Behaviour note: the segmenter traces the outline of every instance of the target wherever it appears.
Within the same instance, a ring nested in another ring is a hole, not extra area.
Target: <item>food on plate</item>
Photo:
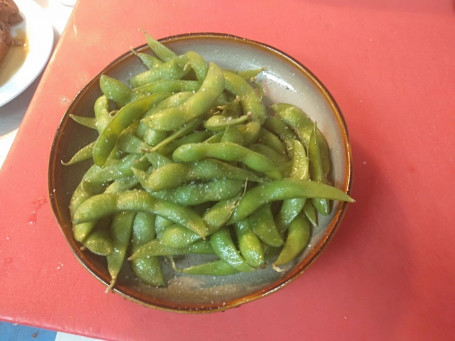
[[[81,247],[106,258],[111,281],[108,290],[113,288],[123,267],[129,266],[140,281],[153,286],[165,286],[167,280],[162,270],[163,262],[169,262],[175,272],[187,276],[229,276],[244,272],[256,271],[270,266],[277,271],[283,271],[308,245],[313,229],[318,223],[318,215],[329,215],[335,201],[354,202],[348,194],[330,183],[331,164],[330,149],[316,122],[295,105],[286,103],[267,105],[258,77],[264,69],[235,71],[224,69],[193,51],[178,55],[160,42],[145,34],[147,44],[152,53],[132,51],[143,63],[146,70],[132,76],[126,83],[104,74],[99,77],[101,95],[93,102],[93,112],[70,116],[79,124],[97,132],[97,139],[88,142],[68,160],[61,160],[67,167],[81,162],[89,162],[88,169],[72,195],[69,206],[75,240],[81,243]],[[178,262],[191,255],[199,255],[197,263]]]
[[[17,6],[13,0],[0,0],[0,62],[2,61],[11,46],[18,45],[23,45],[23,41],[14,39],[11,35],[10,30],[11,26],[15,25],[21,22],[23,19],[20,14]]]

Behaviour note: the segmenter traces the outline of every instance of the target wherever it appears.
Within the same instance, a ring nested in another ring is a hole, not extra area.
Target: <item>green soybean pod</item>
[[[148,53],[142,52],[138,52],[131,48],[131,52],[140,59],[143,64],[148,68],[146,69],[153,69],[159,66],[164,62],[159,59],[159,58]]]
[[[174,222],[168,219],[158,215],[155,220],[155,230],[157,239],[161,239],[161,237],[165,228],[173,224],[174,224]]]
[[[99,169],[101,168],[93,164],[85,173],[82,180],[78,185],[74,191],[70,199],[69,208],[70,214],[73,219],[76,210],[82,203],[93,195],[101,193],[105,188],[104,184],[98,186],[94,186],[88,189],[83,185],[83,180],[92,174],[96,173]],[[78,224],[73,221],[73,234],[75,239],[79,242],[83,242],[86,237],[88,236],[95,226],[95,222],[86,222]]]
[[[251,169],[256,171],[261,172],[274,179],[282,178],[279,170],[275,164],[265,156],[243,146],[230,142],[220,142],[218,143],[194,143],[183,145],[177,148],[172,155],[172,158],[177,161],[181,161],[185,162],[201,160],[207,158],[214,158],[225,161],[235,161],[243,163]]]
[[[224,225],[228,221],[237,205],[240,198],[240,195],[235,197],[219,201],[205,211],[202,217],[203,220],[207,226],[208,230],[208,235],[212,234]]]
[[[293,105],[285,103],[274,103],[271,107],[280,117],[282,121],[289,126],[294,133],[298,136],[302,143],[308,146],[311,133],[313,126],[313,122],[306,113],[299,108]]]
[[[231,198],[239,194],[242,190],[244,185],[244,181],[220,178],[221,179],[214,179],[210,181],[199,183],[189,183],[175,188],[162,190],[153,192],[150,192],[150,195],[156,198],[185,206],[194,206],[209,202],[214,202]]]
[[[224,226],[231,216],[236,206],[239,199],[239,196],[230,199],[222,200],[218,202],[206,210],[203,215],[202,218],[207,227],[207,236],[209,236]],[[163,228],[160,238],[161,242],[165,245],[172,247],[180,248],[185,247],[201,239],[201,236],[194,232],[178,224],[173,224],[168,222]]]
[[[124,191],[129,190],[138,184],[138,182],[136,178],[132,176],[127,177],[119,178],[114,181],[105,189],[104,193],[112,193]],[[97,221],[91,221],[83,223],[73,225],[73,234],[76,240],[80,242],[85,242],[91,232],[95,227]],[[88,192],[88,196],[89,198],[92,194],[89,192],[94,191],[93,193],[97,193],[101,192],[95,188],[104,188],[104,185],[100,185],[100,183],[96,184],[92,184],[91,188]],[[74,201],[71,205],[72,207],[71,211],[75,210],[75,205]],[[81,181],[81,187],[85,189],[88,186],[83,186],[84,180]],[[90,175],[88,173],[88,178]]]
[[[283,141],[288,155],[291,159],[293,156],[294,140],[298,138],[294,133],[278,116],[268,115],[264,123],[263,127],[270,131],[279,137]]]
[[[170,95],[166,93],[159,93],[137,101],[129,103],[121,108],[98,137],[93,148],[93,157],[95,164],[102,166],[104,164],[114,148],[119,137],[123,130],[131,124],[139,120],[150,107]]]
[[[109,100],[106,95],[102,95],[96,99],[94,106],[94,114],[96,122],[95,124],[99,134],[100,133],[105,129],[105,128],[108,124],[112,118],[112,117],[110,113],[110,107]]]
[[[154,93],[161,92],[177,93],[180,92],[193,92],[198,90],[201,85],[199,81],[192,80],[170,79],[160,79],[135,88],[132,91],[131,100],[136,100],[150,95]]]
[[[153,69],[147,70],[140,73],[134,76],[129,79],[129,84],[133,89],[150,83],[156,81],[166,79],[170,80],[175,79],[180,79],[189,71],[185,69],[185,67],[187,61],[184,56],[176,56]]]
[[[294,259],[307,245],[309,241],[311,234],[311,226],[310,224],[304,215],[299,215],[289,224],[288,231],[285,243],[278,257],[273,264],[273,268],[278,271],[280,271],[278,267],[287,263]]]
[[[69,161],[65,162],[62,161],[62,164],[66,166],[72,165],[92,158],[93,152],[93,148],[95,144],[95,140],[80,149],[71,157]]]
[[[248,148],[254,151],[263,155],[273,162],[277,167],[287,169],[289,168],[287,164],[289,163],[289,159],[287,158],[286,154],[281,154],[277,152],[272,148],[267,145],[259,143],[254,143],[250,145],[249,144]]]
[[[219,142],[228,142],[235,143],[240,145],[244,145],[245,143],[243,135],[239,127],[233,126],[228,126],[222,133],[221,138]],[[212,140],[212,142],[216,142],[213,139]],[[217,135],[212,135],[215,136]]]
[[[135,167],[137,169],[145,170],[150,164],[146,157],[141,154],[128,154],[121,159],[114,163],[103,167],[97,172],[87,177],[83,180],[85,185],[90,185],[106,183],[122,177],[128,176],[132,176],[133,172],[132,167]]]
[[[201,55],[194,51],[188,51],[181,57],[185,59],[186,63],[184,68],[186,69],[191,68],[194,72],[195,75],[197,79],[200,83],[203,83],[208,73],[210,63],[207,63],[203,57]]]
[[[265,145],[271,148],[276,152],[281,155],[286,155],[286,150],[285,146],[278,136],[275,134],[264,128],[261,128],[260,134],[258,139],[258,143]]]
[[[310,221],[313,226],[317,226],[318,224],[318,220],[317,211],[310,200],[307,200],[303,208],[303,211],[308,220]]]
[[[242,143],[244,146],[248,146],[253,143],[257,141],[260,135],[261,123],[258,119],[252,119],[251,121],[243,125],[237,126],[242,135]]]
[[[145,143],[142,139],[138,137],[133,133],[122,133],[119,137],[119,138],[117,142],[117,146],[119,151],[130,154],[142,154],[148,149],[149,145]]]
[[[309,142],[309,156],[310,160],[309,164],[310,170],[310,175],[313,180],[323,183],[328,183],[329,162],[328,160],[329,156],[328,153],[324,153],[323,149],[319,148],[322,146],[318,142],[317,136],[318,132],[316,123],[314,123],[312,131]],[[318,212],[324,215],[328,215],[330,212],[330,201],[325,198],[318,197],[312,199],[313,206],[317,209]]]
[[[239,271],[228,263],[223,260],[216,260],[208,262],[190,266],[185,268],[177,269],[177,271],[188,274],[195,275],[223,276],[233,275],[239,273]]]
[[[152,165],[154,168],[158,168],[164,165],[171,163],[173,163],[172,159],[169,158],[157,152],[154,151],[150,151],[152,152],[149,152],[145,155],[148,160]]]
[[[100,88],[102,92],[108,99],[113,101],[120,107],[124,106],[131,100],[132,96],[132,90],[125,84],[119,80],[109,76],[102,74],[99,80]]]
[[[116,179],[106,188],[105,193],[112,193],[125,191],[130,190],[135,187],[139,183],[135,176],[126,176],[124,177],[118,178]]]
[[[221,259],[229,264],[237,270],[241,272],[250,272],[255,269],[249,265],[240,254],[235,245],[232,239],[229,229],[224,227],[214,233],[210,237],[210,242],[212,246],[214,253]]]
[[[237,96],[232,99],[222,96],[227,94],[224,91],[219,97],[217,100],[218,101],[216,106],[215,107],[216,111],[225,116],[234,118],[239,117],[245,114],[243,111],[240,101],[240,98]]]
[[[242,168],[232,165],[228,163],[213,159],[202,159],[204,160],[182,163],[172,162],[155,169],[149,174],[142,172],[137,172],[137,176],[142,179],[144,188],[148,189],[152,192],[168,189],[175,188],[189,182],[201,180],[206,181],[223,178],[227,179],[257,182],[262,182],[262,179],[252,172]]]
[[[143,190],[130,190],[117,193],[102,193],[89,198],[79,205],[74,214],[73,219],[76,224],[99,220],[103,217],[123,211],[143,211],[162,216],[174,222],[182,225],[195,232],[204,238],[207,233],[207,228],[202,219],[193,209],[158,199],[152,197]]]
[[[292,163],[292,167],[291,172],[289,177],[292,178],[302,180],[309,180],[309,162],[307,154],[305,148],[302,143],[298,140],[294,140],[294,155]],[[306,198],[294,198],[290,199],[287,199],[283,201],[281,208],[277,216],[277,222],[281,232],[283,231],[286,227],[302,210],[306,202]]]
[[[240,253],[243,257],[248,265],[254,268],[261,267],[265,263],[263,247],[261,242],[257,235],[252,231],[248,218],[240,221],[235,224],[235,231],[237,238]]]
[[[282,119],[295,133],[304,144],[310,149],[310,139],[313,134],[313,143],[317,145],[318,152],[320,156],[321,170],[323,172],[322,177],[327,177],[331,167],[330,151],[326,140],[321,131],[317,128],[317,124],[310,119],[308,115],[299,108],[293,105],[282,103],[278,103],[271,106],[276,111]]]
[[[262,124],[266,118],[266,110],[261,98],[257,94],[255,90],[245,79],[238,75],[232,72],[224,70],[224,74],[226,89],[235,95],[239,97],[241,102],[244,113],[249,113]]]
[[[106,290],[106,292],[110,291],[115,285],[119,274],[125,260],[133,226],[134,219],[136,212],[120,212],[114,215],[110,228],[110,234],[113,240],[114,252],[111,254],[106,256],[108,269],[111,279],[110,283]]]
[[[252,229],[254,233],[258,236],[261,241],[270,246],[275,247],[279,247],[283,245],[284,241],[276,224],[274,218],[272,211],[271,204],[267,204],[260,207],[251,214],[248,218]]]
[[[114,243],[107,229],[100,229],[102,228],[93,230],[84,238],[83,243],[84,247],[93,253],[102,256],[106,256],[110,255],[114,253]]]
[[[152,286],[163,286],[165,282],[159,257],[147,255],[148,256],[137,257],[133,259],[129,258],[132,270],[141,281]],[[156,234],[154,225],[156,217],[155,215],[145,212],[138,212],[135,217],[133,225],[131,244],[131,251],[133,254],[136,252],[147,243],[155,239]]]
[[[213,115],[208,118],[204,123],[204,128],[214,132],[219,131],[225,130],[228,127],[238,125],[248,121],[251,115],[250,114],[246,114],[242,116],[235,118],[219,114],[217,115]]]
[[[320,135],[321,134],[317,127],[317,123],[314,123],[312,128],[308,150],[310,162],[309,164],[310,170],[310,175],[313,180],[327,182],[331,166],[330,154],[328,148],[325,138],[321,138]]]
[[[265,71],[265,68],[261,67],[262,68],[253,69],[241,70],[236,72],[238,75],[247,80],[253,79],[262,72]]]
[[[179,224],[173,224],[164,228],[163,232],[161,233],[160,242],[164,245],[168,247],[177,248],[183,248],[201,239],[201,236],[195,232]]]
[[[69,115],[72,120],[85,127],[91,129],[96,129],[96,122],[95,118],[91,117],[82,116],[73,114],[71,114]]]
[[[191,133],[190,133],[175,140],[166,145],[162,145],[159,149],[160,153],[164,154],[165,155],[171,155],[175,149],[182,145],[189,143],[196,143],[205,141],[205,140],[213,135],[210,132],[206,131],[195,131]]]
[[[139,124],[135,133],[139,138],[143,139],[145,135],[147,129],[151,129],[144,123],[146,117],[148,117],[152,115],[156,112],[165,108],[177,106],[185,102],[188,98],[192,96],[192,92],[177,92],[179,93],[172,94],[168,97],[164,99],[156,105],[145,112],[143,119],[140,120]]]
[[[145,39],[148,46],[155,55],[160,59],[164,61],[167,61],[175,57],[176,57],[176,53],[159,41],[150,36],[146,31],[142,30],[144,34]]]
[[[142,185],[149,193],[159,191],[165,189],[178,187],[186,182],[187,172],[187,165],[171,162],[173,163],[165,164],[158,168],[151,170],[153,171],[149,174],[146,172],[140,170],[132,169],[136,177],[141,183]]]
[[[170,131],[177,129],[184,124],[205,114],[213,105],[218,97],[224,89],[224,78],[220,68],[215,63],[210,63],[207,74],[198,91],[196,92],[182,104],[176,107],[167,108],[157,112],[147,119],[147,123],[152,129]]]
[[[153,239],[142,245],[133,252],[129,259],[131,261],[143,258],[147,258],[161,256],[173,256],[193,254],[213,254],[213,250],[210,244],[207,240],[198,240],[184,247],[177,248],[168,246],[164,244],[158,239]]]
[[[160,151],[162,154],[164,149],[165,150],[168,145],[174,142],[178,139],[188,134],[189,133],[194,131],[200,124],[202,120],[200,117],[199,117],[185,123],[185,124],[178,129],[173,132],[164,139],[154,146],[149,149],[151,151]]]
[[[73,226],[73,234],[76,241],[83,243],[85,243],[87,238],[91,234],[94,229],[96,225],[96,222],[86,222],[82,223],[74,223]],[[108,243],[107,241],[106,244]]]
[[[262,183],[246,191],[239,203],[228,223],[233,223],[242,220],[248,216],[258,208],[266,203],[288,199],[297,198],[313,198],[317,197],[349,202],[355,202],[347,193],[335,187],[321,183],[311,181],[286,178],[287,179],[274,180],[266,183]]]
[[[146,129],[145,132],[144,137],[144,141],[147,145],[151,146],[155,146],[162,141],[168,136],[168,133],[163,131],[159,131],[152,129]]]

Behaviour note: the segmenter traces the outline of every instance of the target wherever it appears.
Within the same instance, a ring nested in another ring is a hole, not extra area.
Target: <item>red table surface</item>
[[[362,0],[213,1],[81,0],[77,5],[46,69],[0,174],[0,319],[99,338],[126,340],[196,340],[213,338],[220,340],[453,340],[455,336],[455,226],[453,217],[455,161],[455,14],[453,0],[386,0],[382,1]],[[53,137],[62,116],[77,92],[106,65],[130,48],[145,43],[139,28],[143,28],[156,38],[188,32],[220,32],[241,36],[269,44],[293,56],[313,71],[328,88],[340,106],[349,129],[354,159],[354,182],[352,195],[358,201],[349,207],[342,225],[326,250],[307,272],[285,288],[262,299],[222,313],[188,315],[146,308],[113,294],[105,294],[103,285],[90,275],[75,259],[50,209],[47,187],[48,158]]]

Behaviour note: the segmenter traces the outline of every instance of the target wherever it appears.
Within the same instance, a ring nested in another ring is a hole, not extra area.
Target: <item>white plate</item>
[[[23,64],[9,80],[0,87],[0,107],[7,103],[23,92],[39,75],[48,61],[51,52],[53,48],[54,36],[53,28],[42,9],[34,1],[20,0],[15,0],[16,3],[24,20],[22,23],[12,28],[12,33],[16,30],[21,30],[25,31],[28,40],[29,48],[26,58]]]

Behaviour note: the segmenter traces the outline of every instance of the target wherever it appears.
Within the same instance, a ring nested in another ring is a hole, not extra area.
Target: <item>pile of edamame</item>
[[[87,250],[106,257],[111,282],[108,290],[114,287],[122,267],[128,262],[138,279],[152,286],[166,286],[162,268],[163,262],[172,262],[174,271],[194,275],[227,276],[271,266],[278,271],[302,252],[310,240],[312,228],[318,224],[318,215],[329,215],[334,200],[354,202],[350,196],[329,184],[331,163],[329,146],[316,124],[301,109],[281,102],[265,107],[261,87],[256,78],[262,69],[237,72],[223,69],[192,51],[179,55],[144,32],[147,44],[152,53],[132,51],[148,69],[133,76],[125,83],[106,75],[100,77],[101,96],[94,103],[93,117],[71,115],[75,121],[98,132],[96,140],[83,147],[65,164],[69,166],[88,159],[93,161],[72,195],[69,206],[75,239]],[[178,268],[172,259],[190,254],[209,255],[206,262]]]

